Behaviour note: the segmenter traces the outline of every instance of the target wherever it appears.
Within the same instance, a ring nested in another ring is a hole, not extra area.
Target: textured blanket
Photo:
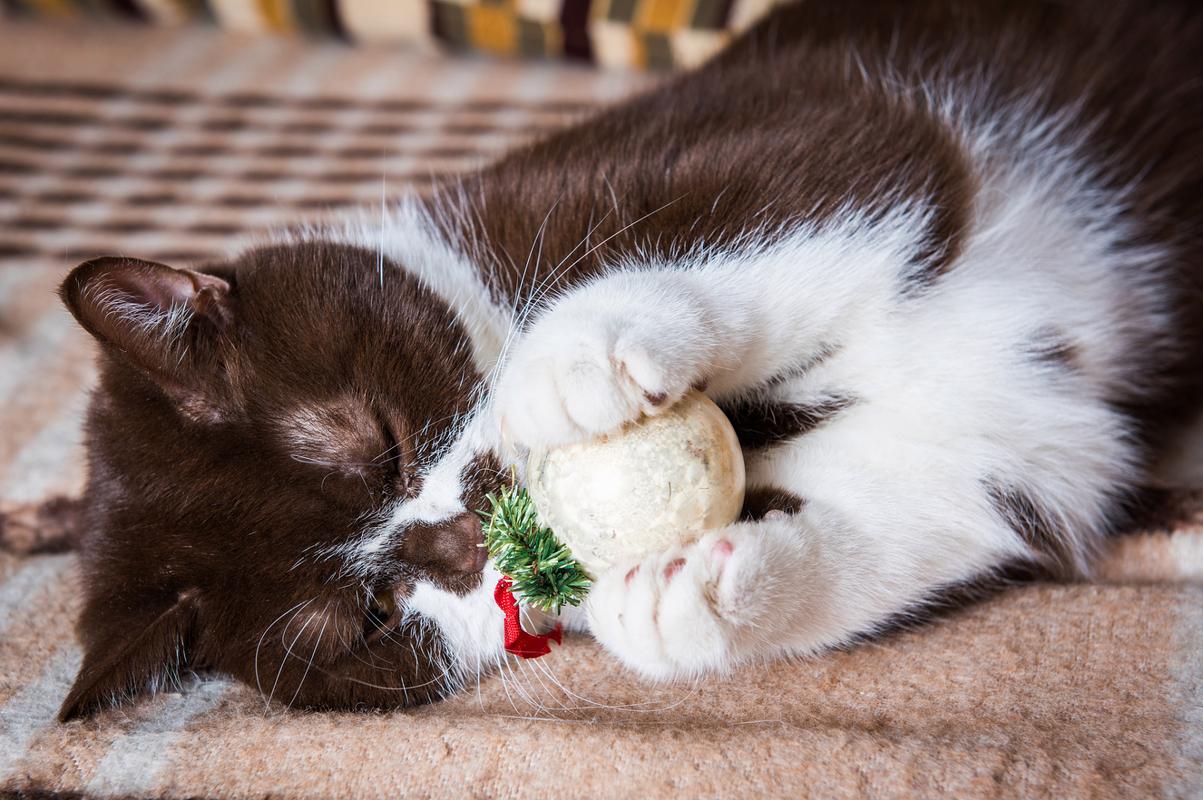
[[[267,706],[254,689],[199,675],[182,692],[64,726],[52,720],[80,661],[72,625],[79,606],[75,557],[55,550],[61,520],[46,498],[77,493],[81,483],[80,420],[93,374],[91,345],[61,309],[52,291],[69,265],[106,251],[186,263],[223,249],[248,231],[341,204],[378,201],[382,190],[471,166],[505,146],[637,88],[640,78],[550,66],[502,65],[270,39],[231,40],[204,32],[4,25],[0,30],[0,509],[0,794],[142,797],[661,796],[908,797],[1203,797],[1203,494],[1180,493],[1139,533],[1117,539],[1095,584],[1026,584],[921,625],[822,658],[742,670],[724,681],[651,688],[619,670],[592,642],[578,637],[539,661],[515,662],[465,695],[437,706],[389,714],[300,713]]]

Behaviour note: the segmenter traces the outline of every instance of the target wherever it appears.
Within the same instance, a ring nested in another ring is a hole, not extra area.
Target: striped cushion
[[[171,24],[207,17],[230,29],[253,33],[301,32],[312,35],[339,37],[358,42],[435,42],[458,49],[521,57],[565,57],[593,62],[604,66],[667,69],[698,64],[781,0],[0,0],[0,5],[15,12],[55,16],[108,15]]]

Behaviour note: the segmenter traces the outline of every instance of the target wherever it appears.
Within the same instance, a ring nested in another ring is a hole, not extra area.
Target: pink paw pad
[[[638,565],[631,568],[626,574],[624,578],[624,584],[629,587],[631,583],[639,571],[640,567]]]
[[[729,541],[725,539],[719,539],[714,544],[711,551],[713,559],[720,564],[726,561],[734,552],[734,545]]]
[[[676,558],[669,562],[666,566],[663,572],[663,577],[666,582],[671,581],[679,571],[683,568],[686,563],[686,559],[682,558]]]

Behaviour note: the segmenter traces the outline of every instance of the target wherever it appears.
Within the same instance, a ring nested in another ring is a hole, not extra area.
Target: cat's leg
[[[717,258],[711,265],[667,266],[616,272],[573,289],[543,311],[504,356],[492,403],[507,450],[590,438],[669,405],[691,387],[704,385],[708,394],[717,399],[738,396],[776,376],[815,361],[897,294],[899,252],[906,249],[885,236],[859,238],[854,231],[808,236],[771,248]],[[564,623],[578,630],[587,626],[586,614],[573,609]],[[751,554],[749,547],[741,547],[737,563]],[[704,563],[694,558],[691,570]]]
[[[699,542],[616,567],[601,575],[589,594],[587,610],[595,637],[629,667],[649,678],[667,679],[725,670],[744,662],[788,654],[809,654],[848,641],[916,605],[934,590],[975,577],[996,566],[1031,555],[1029,549],[994,511],[982,487],[951,487],[934,474],[928,482],[901,474],[915,466],[899,461],[896,471],[872,467],[870,453],[847,453],[848,487],[831,492],[828,481],[808,482],[803,475],[774,491],[791,499],[759,520],[742,522],[704,536]]]
[[[513,443],[530,446],[586,438],[662,405],[702,380],[718,400],[779,393],[787,419],[809,430],[771,439],[748,457],[750,487],[779,489],[795,497],[793,512],[731,527],[691,545],[601,574],[588,600],[593,631],[616,655],[645,674],[664,677],[701,672],[775,654],[815,652],[867,632],[940,590],[1016,559],[1042,557],[1081,568],[1114,506],[1115,494],[1133,480],[1131,436],[1100,388],[1098,356],[1086,347],[1075,364],[1045,358],[1047,333],[1102,313],[1086,305],[1066,306],[1064,292],[1029,279],[1013,294],[967,270],[948,277],[939,291],[908,298],[898,265],[905,249],[886,232],[869,236],[807,236],[776,250],[717,260],[712,268],[618,273],[575,289],[538,319],[506,359],[494,406]],[[1090,330],[1068,329],[1067,335],[1086,343]]]
[[[696,543],[619,565],[598,577],[586,606],[594,635],[623,662],[646,677],[665,679],[721,671],[741,663],[788,654],[809,655],[864,635],[915,608],[943,588],[957,585],[1017,561],[1070,562],[1087,551],[1108,511],[1114,477],[1088,461],[1120,465],[1126,460],[1119,419],[1106,408],[1066,399],[1049,420],[1032,419],[1032,426],[1056,425],[1075,415],[1083,424],[1082,437],[1061,441],[1044,431],[1014,431],[1010,438],[960,436],[952,419],[909,417],[898,405],[865,401],[851,404],[812,431],[749,455],[750,505],[773,509],[757,521],[741,522],[709,534]],[[1002,400],[1024,403],[1019,392]]]
[[[714,398],[730,397],[818,357],[862,316],[875,313],[897,293],[899,247],[868,237],[869,246],[847,234],[805,237],[769,250],[730,254],[707,265],[659,267],[616,272],[571,290],[541,313],[505,355],[493,399],[495,412],[510,443],[522,446],[545,445],[591,438],[647,413],[664,409],[692,386],[704,386]],[[849,259],[836,265],[837,256]]]

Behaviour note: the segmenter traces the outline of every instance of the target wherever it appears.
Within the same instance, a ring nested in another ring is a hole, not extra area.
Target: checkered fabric
[[[205,17],[237,31],[258,33],[294,31],[366,42],[437,42],[453,48],[524,57],[565,57],[593,61],[604,66],[661,69],[697,65],[781,0],[0,0],[15,14],[37,14],[54,17],[110,15],[169,24]]]
[[[183,688],[89,720],[60,726],[53,719],[81,661],[73,626],[80,606],[78,565],[72,552],[35,553],[55,532],[38,510],[49,497],[78,494],[83,476],[81,417],[95,376],[93,347],[53,294],[69,266],[101,253],[126,253],[184,265],[223,251],[263,226],[324,213],[328,206],[378,201],[381,192],[479,163],[509,145],[647,84],[648,76],[539,64],[496,63],[275,38],[225,37],[204,29],[86,25],[0,25],[0,797],[222,798],[576,797],[1179,797],[1203,797],[1203,494],[1184,493],[1147,532],[1118,539],[1096,584],[1025,585],[931,623],[812,660],[748,667],[724,679],[661,687],[640,683],[584,637],[574,637],[542,660],[513,663],[458,698],[427,708],[381,714],[287,712],[266,704],[255,688],[198,675]]]

